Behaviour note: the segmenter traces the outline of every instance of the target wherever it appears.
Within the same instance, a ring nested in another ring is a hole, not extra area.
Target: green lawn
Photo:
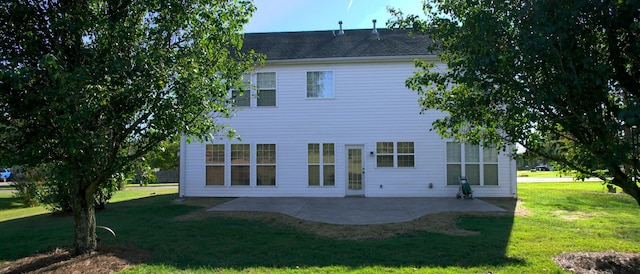
[[[564,273],[550,258],[563,252],[584,251],[603,251],[640,252],[640,220],[636,219],[638,207],[629,196],[621,194],[606,194],[601,183],[573,183],[522,183],[518,185],[523,204],[516,214],[472,214],[460,215],[457,220],[458,228],[480,232],[470,236],[454,236],[416,231],[388,238],[364,240],[341,240],[318,236],[301,229],[266,219],[261,221],[233,218],[229,214],[184,220],[175,218],[199,210],[197,207],[171,203],[176,197],[175,189],[159,189],[154,196],[147,190],[129,190],[118,192],[107,209],[97,214],[97,224],[112,227],[116,232],[118,237],[111,237],[104,231],[97,231],[104,244],[128,244],[151,252],[152,260],[127,271],[131,273],[208,273],[212,272],[235,273],[349,272],[364,273],[392,272],[401,273],[539,273]],[[40,208],[23,211],[8,194],[0,193],[0,261],[10,260],[70,245],[72,237],[72,219],[68,216],[49,216]]]

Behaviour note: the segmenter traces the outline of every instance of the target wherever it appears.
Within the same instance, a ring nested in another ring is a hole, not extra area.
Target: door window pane
[[[362,149],[348,149],[348,190],[362,190]]]

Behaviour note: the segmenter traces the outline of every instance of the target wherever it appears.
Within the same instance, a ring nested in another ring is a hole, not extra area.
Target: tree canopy
[[[558,1],[550,0],[490,1],[472,0],[435,0],[423,3],[426,18],[391,10],[397,16],[394,26],[405,27],[429,34],[435,42],[433,49],[448,66],[447,72],[432,71],[433,64],[419,61],[415,64],[421,69],[407,81],[407,86],[421,94],[420,104],[426,109],[436,109],[449,113],[446,117],[435,121],[433,126],[443,136],[457,139],[463,142],[505,144],[520,143],[529,151],[550,159],[569,169],[577,170],[584,176],[596,176],[620,187],[640,203],[640,190],[637,183],[638,173],[638,128],[640,121],[640,1],[622,0],[609,1],[601,0]]]
[[[224,126],[215,122],[216,117],[229,115],[233,110],[228,91],[238,83],[243,72],[252,69],[261,59],[255,53],[241,53],[242,28],[255,8],[250,1],[235,0],[208,1],[204,0],[106,0],[66,1],[7,0],[0,3],[0,127],[2,134],[0,145],[3,155],[11,155],[14,163],[29,164],[49,163],[53,165],[54,175],[70,193],[75,222],[75,254],[87,253],[96,248],[94,201],[94,193],[118,172],[128,167],[143,155],[157,147],[160,142],[180,134],[203,136],[222,131]]]

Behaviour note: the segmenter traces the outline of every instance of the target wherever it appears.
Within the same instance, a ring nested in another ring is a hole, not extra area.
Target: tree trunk
[[[94,200],[92,194],[87,195],[84,191],[78,191],[73,198],[74,228],[74,251],[75,255],[80,255],[90,253],[96,249],[97,245],[97,240],[95,231],[96,227],[95,212]]]
[[[611,184],[621,187],[624,192],[634,198],[640,207],[640,189],[637,184],[634,180],[633,176],[629,176],[617,167],[611,167],[610,170],[613,170],[613,179],[611,182]]]
[[[622,188],[624,192],[628,194],[634,198],[640,207],[640,188],[638,188],[638,186],[636,182],[635,182],[630,178],[629,178],[621,184],[615,184],[618,186]]]

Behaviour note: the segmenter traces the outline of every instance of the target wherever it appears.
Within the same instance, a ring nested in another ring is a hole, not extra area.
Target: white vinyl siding
[[[446,142],[435,132],[429,130],[433,121],[445,114],[434,110],[426,110],[423,115],[418,101],[419,94],[407,89],[403,83],[416,69],[411,61],[403,62],[362,62],[357,61],[340,63],[320,62],[313,64],[301,63],[266,63],[265,67],[256,69],[252,75],[255,80],[257,73],[276,73],[277,107],[256,107],[256,98],[251,98],[253,107],[240,109],[231,119],[219,118],[218,123],[236,131],[242,140],[230,140],[222,133],[214,133],[213,144],[225,144],[225,186],[206,186],[206,144],[198,142],[185,143],[181,152],[181,174],[180,195],[206,197],[344,197],[347,189],[347,170],[346,146],[363,145],[364,190],[367,197],[455,197],[458,186],[447,186],[447,178],[452,173],[447,171]],[[475,197],[513,197],[515,192],[515,173],[512,162],[507,153],[497,154],[497,162],[483,161],[481,173],[485,186],[473,187]],[[276,186],[257,186],[257,144],[276,144]],[[250,144],[250,185],[231,185],[231,144]],[[394,144],[393,163],[411,154],[402,155],[398,149],[398,142],[413,142],[414,167],[377,167],[377,142],[389,142]],[[307,72],[333,71],[334,99],[306,98]],[[309,186],[309,162],[308,147],[310,143],[319,144],[318,155],[324,159],[324,149],[320,148],[323,144],[334,144],[334,164],[318,164],[316,186]],[[490,185],[488,178],[494,176],[497,164],[497,185]],[[458,169],[462,170],[463,159],[458,159]],[[438,63],[435,67],[444,68],[444,64]],[[332,170],[335,176],[328,176]]]

